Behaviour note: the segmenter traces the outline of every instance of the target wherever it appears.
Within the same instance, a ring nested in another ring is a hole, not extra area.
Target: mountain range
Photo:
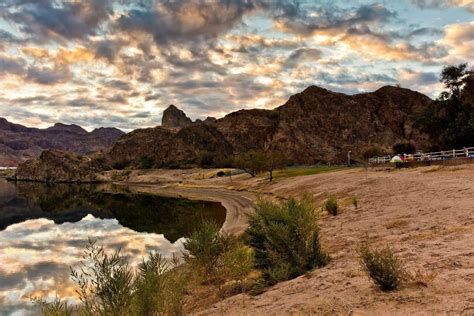
[[[58,123],[51,127],[44,129],[33,128],[9,122],[6,118],[0,118],[0,166],[14,167],[20,163],[30,159],[38,158],[42,151],[49,149],[57,149],[82,154],[100,151],[113,145],[120,136],[124,135],[124,132],[115,128],[97,128],[90,132],[77,125],[69,125]]]
[[[173,105],[164,112],[162,126],[151,128],[138,129],[121,136],[110,149],[93,158],[84,159],[69,157],[58,151],[44,152],[38,160],[22,164],[17,172],[17,179],[27,179],[57,181],[94,181],[96,172],[110,169],[173,168],[185,168],[199,166],[221,166],[232,157],[251,150],[264,151],[271,150],[283,153],[290,164],[345,163],[348,151],[352,151],[354,159],[361,158],[365,152],[374,148],[389,151],[395,143],[410,142],[420,148],[427,146],[428,137],[413,125],[416,119],[432,101],[428,96],[401,87],[385,86],[373,92],[350,95],[334,92],[312,85],[300,93],[291,96],[286,103],[272,110],[257,109],[236,111],[219,119],[209,118],[204,121],[192,121],[183,112]]]

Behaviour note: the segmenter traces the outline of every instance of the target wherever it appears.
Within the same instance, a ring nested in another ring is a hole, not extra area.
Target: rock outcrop
[[[229,114],[221,119],[191,122],[182,111],[173,106],[167,109],[163,120],[166,126],[136,130],[120,138],[110,150],[103,154],[102,160],[109,166],[116,169],[129,168],[182,168],[211,165],[223,165],[234,155],[253,150],[274,150],[284,153],[290,163],[303,164],[326,163],[342,163],[346,161],[347,151],[351,151],[354,158],[361,157],[365,151],[375,146],[389,151],[395,143],[410,141],[421,148],[427,145],[427,137],[414,126],[415,119],[433,101],[423,94],[406,89],[388,86],[381,88],[375,92],[350,95],[332,92],[322,88],[312,86],[293,96],[283,105],[272,110],[242,110]],[[43,177],[31,168],[25,171],[27,164],[19,166],[19,174],[26,179],[31,171],[35,179],[46,178],[44,163],[39,165],[42,169]],[[60,174],[58,179],[66,179],[67,175]],[[80,175],[70,178],[75,179],[88,176]],[[88,171],[92,170],[89,165],[85,165]],[[31,167],[36,162],[30,162]]]
[[[175,106],[171,104],[163,113],[162,120],[162,127],[179,129],[185,127],[190,126],[194,123],[193,122],[190,118],[189,119],[183,111],[179,109]]]
[[[96,129],[89,133],[81,127],[73,124],[69,125],[58,123],[51,127],[44,129],[31,128],[9,122],[4,118],[0,118],[0,166],[16,166],[20,163],[29,159],[37,158],[43,150],[52,149],[56,149],[83,154],[99,151],[112,146],[121,135],[125,134],[117,128],[102,128]]]
[[[381,88],[375,92],[350,95],[335,93],[319,87],[312,86],[293,96],[283,105],[273,110],[240,110],[217,120],[207,119],[207,123],[198,121],[174,131],[158,127],[153,129],[137,130],[120,139],[107,156],[109,160],[121,164],[125,163],[134,168],[140,167],[139,161],[144,159],[156,167],[186,167],[192,165],[198,165],[204,162],[217,164],[234,154],[238,154],[250,150],[266,150],[271,149],[283,152],[293,163],[306,164],[326,162],[341,163],[346,160],[347,151],[351,150],[355,158],[362,156],[365,150],[375,146],[388,151],[398,142],[410,141],[423,148],[428,138],[413,127],[415,119],[432,100],[423,94],[406,89],[388,86]],[[179,117],[186,117],[183,112]]]
[[[21,181],[26,180],[31,181],[54,182],[97,182],[96,172],[103,170],[104,166],[99,163],[100,159],[92,159],[92,158],[58,150],[47,150],[42,152],[38,159],[26,161],[20,165],[16,172],[15,179]]]

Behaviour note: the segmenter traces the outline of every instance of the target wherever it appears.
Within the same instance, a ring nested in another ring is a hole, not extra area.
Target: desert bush
[[[184,255],[186,262],[196,271],[203,275],[205,279],[209,279],[215,277],[217,268],[221,262],[223,254],[229,251],[236,242],[235,237],[225,233],[221,233],[219,227],[216,223],[209,221],[204,221],[199,229],[198,229],[189,236],[184,244],[184,246],[188,253]]]
[[[153,168],[154,164],[154,162],[152,158],[148,156],[145,155],[141,157],[139,161],[139,165],[138,165],[140,169],[149,169]]]
[[[41,315],[46,316],[69,316],[73,315],[74,309],[68,305],[66,301],[61,300],[60,298],[56,297],[54,301],[48,302],[41,298],[34,297],[32,300],[35,305],[39,306]]]
[[[383,291],[391,291],[396,289],[400,286],[402,282],[406,280],[408,275],[402,262],[396,258],[391,249],[387,246],[380,249],[372,249],[366,241],[360,246],[359,251],[360,263],[363,269],[372,281],[376,285]]]
[[[198,282],[203,283],[210,284],[216,288],[218,296],[222,299],[229,295],[235,294],[238,291],[244,293],[246,289],[251,287],[253,280],[247,279],[254,266],[254,253],[253,249],[247,246],[235,237],[228,234],[220,232],[218,225],[212,222],[204,222],[204,224],[189,237],[185,243],[185,248],[188,252],[185,256],[188,271],[191,271],[191,277]]]
[[[327,213],[332,215],[335,216],[338,214],[339,209],[339,205],[337,200],[334,196],[330,196],[326,201],[324,204],[324,209]]]
[[[131,161],[125,160],[121,160],[123,161],[117,161],[113,163],[112,164],[112,168],[118,170],[122,170],[129,166],[130,162]]]
[[[185,274],[181,273],[178,268],[179,261],[176,257],[171,260],[166,259],[158,253],[150,253],[147,259],[144,259],[138,267],[137,275],[134,284],[135,288],[133,304],[134,313],[138,315],[156,315],[160,314],[173,315],[179,315],[183,313],[182,309],[186,283]]]
[[[74,310],[81,315],[112,315],[116,316],[127,315],[177,315],[182,314],[182,303],[185,292],[186,278],[177,270],[178,259],[170,260],[164,258],[159,254],[152,252],[141,263],[136,271],[130,267],[119,251],[108,253],[94,242],[90,241],[84,252],[83,259],[78,268],[71,271],[72,280],[76,283],[76,291],[81,302]],[[47,302],[41,298],[33,300],[40,308],[42,315],[50,316],[75,314],[72,308],[59,298],[52,302]]]
[[[325,265],[330,258],[321,250],[318,225],[319,213],[310,198],[306,196],[299,201],[293,198],[283,202],[274,202],[270,200],[259,200],[255,208],[255,212],[249,216],[249,227],[246,231],[248,244],[255,249],[255,266],[262,271],[265,279],[270,283],[274,280],[290,279],[300,275],[313,268]]]
[[[90,241],[85,250],[84,255],[79,268],[71,271],[71,277],[78,287],[76,291],[83,305],[83,309],[87,315],[129,315],[133,311],[131,310],[133,295],[133,282],[134,276],[132,271],[125,259],[118,250],[109,255],[102,246],[98,246],[95,241]]]

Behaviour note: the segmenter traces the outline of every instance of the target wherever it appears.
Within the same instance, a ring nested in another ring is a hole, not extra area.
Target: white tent
[[[403,160],[399,157],[401,156],[397,155],[393,157],[390,161],[392,163],[403,162]]]

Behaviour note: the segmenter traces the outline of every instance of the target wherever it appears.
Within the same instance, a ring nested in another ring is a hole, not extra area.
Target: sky
[[[397,85],[424,93],[435,99],[443,88],[439,81],[439,74],[443,66],[474,61],[474,0],[389,0],[383,1],[349,0],[301,0],[190,0],[186,1],[156,0],[84,0],[78,1],[42,0],[0,0],[0,116],[16,123],[43,128],[58,122],[78,124],[89,130],[102,126],[117,127],[125,131],[159,125],[163,110],[171,103],[184,110],[192,118],[221,117],[236,110],[248,108],[273,108],[282,104],[292,95],[314,85],[349,94],[373,91],[385,85]]]

